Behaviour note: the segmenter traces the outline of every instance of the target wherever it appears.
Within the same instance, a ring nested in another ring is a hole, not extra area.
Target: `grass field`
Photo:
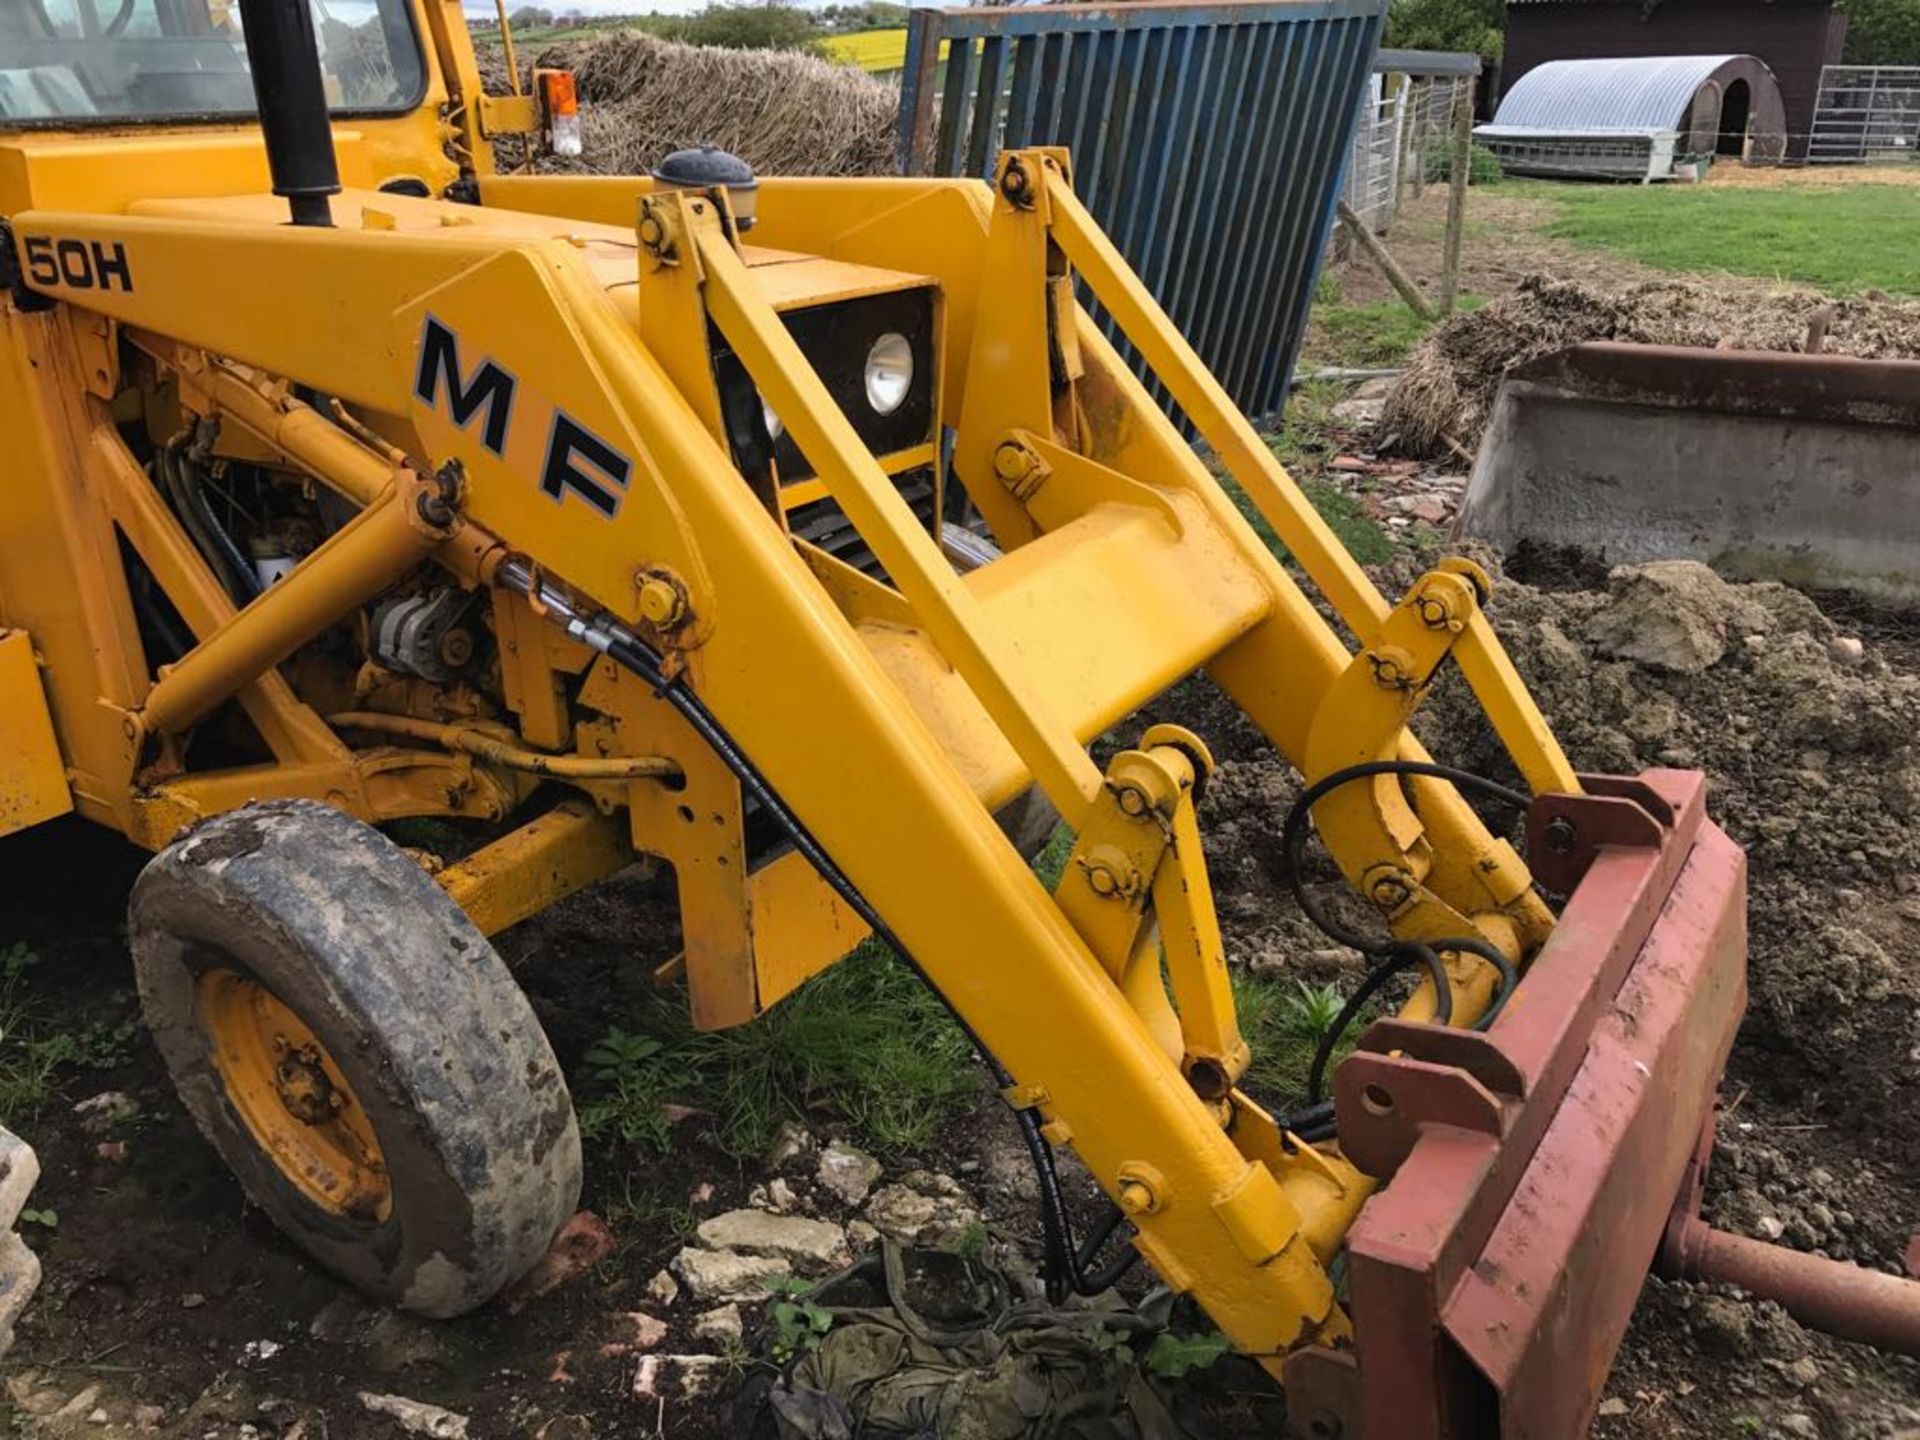
[[[1723,272],[1809,283],[1842,295],[1873,288],[1904,294],[1920,294],[1920,247],[1912,243],[1916,225],[1920,225],[1920,187],[1887,185],[1742,187],[1730,186],[1612,186],[1505,181],[1518,193],[1550,199],[1561,212],[1544,233],[1584,246],[1610,250],[1660,268],[1704,273]]]

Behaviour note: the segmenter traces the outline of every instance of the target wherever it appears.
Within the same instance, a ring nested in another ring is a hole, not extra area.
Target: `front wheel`
[[[432,1317],[454,1316],[480,1305],[534,1264],[577,1204],[581,1169],[580,1141],[564,1077],[525,997],[488,941],[425,872],[376,830],[334,809],[306,801],[272,801],[216,816],[154,858],[131,895],[130,936],[144,1014],[183,1103],[250,1195],[284,1233],[329,1269],[370,1294]]]

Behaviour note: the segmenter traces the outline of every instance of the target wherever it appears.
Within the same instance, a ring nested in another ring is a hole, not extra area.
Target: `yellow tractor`
[[[305,0],[7,0],[0,12],[0,834],[75,811],[157,852],[131,896],[131,945],[145,1014],[184,1103],[259,1206],[321,1263],[374,1294],[437,1317],[478,1307],[537,1260],[578,1202],[581,1149],[565,1082],[532,1012],[487,938],[646,855],[673,867],[696,1024],[747,1022],[874,933],[927,979],[976,1040],[1039,1165],[1051,1285],[1091,1291],[1101,1235],[1128,1246],[1284,1382],[1300,1430],[1325,1437],[1577,1433],[1593,1409],[1646,1267],[1690,1182],[1744,994],[1744,859],[1704,816],[1700,776],[1577,777],[1485,620],[1487,576],[1449,559],[1390,604],[1344,551],[1075,197],[1065,152],[1007,152],[992,180],[757,178],[728,155],[694,151],[642,178],[505,173],[493,141],[571,128],[569,79],[542,75],[537,94],[484,94],[459,0],[376,0],[318,26]],[[1380,937],[1349,933],[1303,890],[1307,910],[1371,966],[1341,1026],[1394,974],[1415,975],[1413,997],[1286,1111],[1251,1098],[1196,811],[1212,765],[1204,736],[1160,723],[1100,767],[1087,747],[1184,677],[1204,669],[1308,782],[1274,839],[1294,879],[1311,828],[1381,920]],[[1432,764],[1406,726],[1449,658],[1481,701],[1531,795]],[[1075,297],[1090,292],[1299,567],[1281,564]],[[1057,889],[1035,878],[1008,816],[1050,805],[1076,837]],[[377,828],[412,816],[473,822],[485,843],[439,868]],[[1051,1168],[1060,1146],[1082,1159],[1114,1207],[1078,1244]],[[1528,863],[1466,801],[1526,815]],[[1359,644],[1351,649],[1302,590],[1302,572]]]

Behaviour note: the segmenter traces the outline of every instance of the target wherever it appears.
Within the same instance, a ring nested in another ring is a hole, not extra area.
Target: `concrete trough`
[[[1580,345],[1519,367],[1503,383],[1481,444],[1457,529],[1508,551],[1523,543],[1575,550],[1612,565],[1681,558],[1701,560],[1733,579],[1780,579],[1804,588],[1841,590],[1900,605],[1920,604],[1920,362],[1608,343]]]

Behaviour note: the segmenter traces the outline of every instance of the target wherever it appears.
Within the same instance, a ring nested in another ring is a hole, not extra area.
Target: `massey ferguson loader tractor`
[[[577,1204],[582,1153],[565,1081],[529,1006],[487,938],[646,855],[673,867],[693,1016],[703,1028],[745,1023],[874,933],[927,979],[977,1041],[1040,1169],[1050,1286],[1092,1292],[1135,1253],[1284,1383],[1297,1430],[1327,1437],[1570,1436],[1582,1431],[1655,1251],[1708,1252],[1694,1213],[1717,1080],[1744,1002],[1744,857],[1706,817],[1699,774],[1576,775],[1486,623],[1487,576],[1449,559],[1390,604],[1335,540],[1075,197],[1065,152],[1016,150],[980,181],[757,179],[726,155],[694,152],[648,178],[503,174],[492,142],[567,125],[568,77],[541,76],[540,95],[483,93],[459,0],[368,0],[322,22],[299,0],[0,0],[0,834],[74,811],[157,853],[131,896],[130,941],[146,1020],[186,1107],[259,1205],[321,1264],[375,1295],[435,1317],[476,1308],[538,1259]],[[1212,765],[1204,736],[1160,723],[1100,767],[1088,744],[1197,669],[1208,672],[1308,782],[1273,841],[1310,913],[1370,962],[1341,1028],[1391,976],[1411,972],[1419,988],[1304,1096],[1251,1097],[1195,810]],[[1471,684],[1531,795],[1431,763],[1407,725],[1447,661]],[[1075,300],[1092,293],[1354,637],[1344,644]],[[1050,893],[997,818],[1035,792],[1074,830],[1073,856]],[[1298,881],[1310,829],[1379,917],[1378,937],[1348,933]],[[474,824],[483,844],[436,870],[378,828],[411,816]],[[1112,1200],[1105,1223],[1076,1238],[1051,1166],[1071,1146]],[[1907,1295],[1875,1291],[1840,1308],[1854,1328],[1896,1324]],[[1525,860],[1468,803],[1525,818]]]

